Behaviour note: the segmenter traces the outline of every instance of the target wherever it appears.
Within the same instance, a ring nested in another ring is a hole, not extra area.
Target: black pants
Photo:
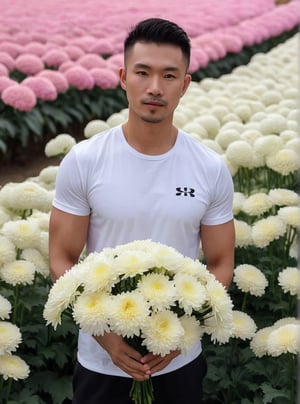
[[[195,360],[183,367],[175,371],[159,376],[152,377],[155,399],[154,404],[202,404],[202,382],[207,370],[207,363],[202,353]],[[132,378],[112,376],[101,374],[88,370],[78,363],[75,367],[73,382],[74,397],[73,398],[73,404],[133,404],[132,400],[129,398],[129,394],[132,382]]]

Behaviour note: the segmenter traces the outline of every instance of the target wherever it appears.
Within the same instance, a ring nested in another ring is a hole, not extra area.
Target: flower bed
[[[184,3],[185,13],[182,12],[182,1],[178,0],[169,7],[154,1],[140,9],[129,1],[113,5],[101,2],[101,12],[106,18],[95,17],[95,11],[99,7],[99,1],[91,0],[85,8],[85,14],[81,13],[81,2],[73,1],[62,14],[58,13],[61,4],[55,1],[43,2],[42,9],[37,0],[32,0],[27,5],[29,13],[23,14],[23,3],[17,0],[13,4],[3,1],[0,6],[1,15],[0,34],[0,109],[1,113],[0,126],[0,152],[5,153],[15,142],[26,148],[30,141],[40,139],[46,134],[55,134],[59,130],[66,129],[74,120],[81,123],[96,117],[105,119],[113,113],[126,106],[126,100],[118,84],[118,70],[123,58],[122,44],[129,26],[140,19],[159,14],[181,24],[192,38],[192,53],[190,71],[196,81],[206,77],[217,77],[232,70],[237,65],[248,62],[253,53],[263,50],[269,50],[271,46],[285,39],[287,35],[297,29],[299,18],[296,0],[281,6],[276,6],[273,0],[256,1],[236,0],[227,1],[223,6],[218,0],[197,2],[190,0]],[[115,15],[123,15],[121,19]]]

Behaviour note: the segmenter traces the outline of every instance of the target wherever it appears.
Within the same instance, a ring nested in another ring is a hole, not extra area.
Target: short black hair
[[[188,66],[190,62],[191,45],[190,40],[186,32],[179,26],[175,23],[161,18],[150,18],[140,22],[132,28],[124,42],[124,53],[125,57],[129,50],[138,42],[162,44],[170,44],[180,48],[186,61]]]

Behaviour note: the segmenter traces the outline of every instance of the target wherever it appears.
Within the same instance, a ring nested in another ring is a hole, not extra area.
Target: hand
[[[175,350],[177,351],[173,351],[167,355],[163,356],[157,355],[155,355],[151,353],[146,354],[145,356],[141,358],[141,362],[149,367],[149,372],[148,370],[147,374],[151,375],[163,369],[176,357],[181,353],[179,350]]]
[[[139,352],[126,343],[122,337],[114,333],[106,333],[102,336],[95,336],[96,341],[105,349],[110,356],[113,363],[137,381],[144,381],[150,378],[150,368],[148,363],[141,363],[142,356]]]

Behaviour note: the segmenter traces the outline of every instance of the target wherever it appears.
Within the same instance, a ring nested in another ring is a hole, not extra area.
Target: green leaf
[[[264,383],[261,387],[262,390],[264,394],[263,400],[263,404],[273,403],[272,402],[273,400],[283,398],[287,400],[288,403],[289,399],[289,395],[286,392],[281,389],[276,389],[271,386],[271,385]]]
[[[61,404],[66,399],[72,399],[72,375],[60,375],[54,372],[48,371],[43,371],[41,372],[36,372],[28,381],[28,385],[33,388],[38,392],[45,392],[50,394],[52,398],[51,404]]]

